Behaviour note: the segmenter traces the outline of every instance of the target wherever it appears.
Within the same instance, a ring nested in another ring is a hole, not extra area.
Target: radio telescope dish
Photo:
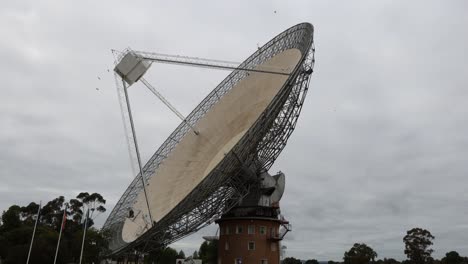
[[[124,193],[110,214],[104,225],[111,233],[110,250],[116,255],[132,250],[148,251],[165,246],[194,232],[212,222],[247,196],[252,189],[258,188],[260,175],[268,171],[285,145],[295,126],[305,98],[314,63],[313,26],[308,23],[302,23],[288,29],[277,36],[260,48],[227,76],[185,119],[174,131],[149,160]],[[129,84],[138,81],[150,66],[145,60],[151,60],[151,53],[129,51],[121,56],[126,62],[126,71],[137,68],[129,78],[120,77]],[[278,201],[284,189],[284,174],[271,179],[269,184],[273,187],[278,186],[279,191],[273,193]],[[130,52],[141,62],[131,61]],[[264,69],[275,69],[276,73]]]

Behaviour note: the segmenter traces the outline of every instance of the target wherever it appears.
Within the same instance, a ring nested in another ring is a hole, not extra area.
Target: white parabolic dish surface
[[[222,97],[195,125],[195,129],[199,131],[199,135],[189,132],[184,136],[169,155],[161,164],[149,180],[146,188],[153,221],[158,222],[181,202],[216,166],[223,158],[236,144],[261,115],[281,89],[288,78],[288,75],[254,72],[250,72],[248,76],[239,82]],[[122,232],[122,239],[129,244],[150,228],[147,207],[143,190],[142,190],[132,208],[134,212],[134,218],[126,218]],[[292,72],[301,58],[301,52],[297,49],[288,49],[271,58],[257,68],[265,67],[288,73]]]

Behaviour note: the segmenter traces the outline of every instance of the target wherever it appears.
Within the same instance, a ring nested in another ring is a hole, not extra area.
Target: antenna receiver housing
[[[135,53],[129,50],[123,57],[120,61],[115,67],[114,70],[129,86],[136,82],[144,75],[151,65],[150,62],[144,60]]]

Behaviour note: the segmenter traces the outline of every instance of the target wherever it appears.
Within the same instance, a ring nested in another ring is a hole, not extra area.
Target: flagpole
[[[83,234],[82,245],[81,249],[80,256],[79,264],[83,263],[82,262],[83,253],[85,240],[87,227],[87,221],[89,217],[89,207],[86,214],[84,229]]]
[[[37,226],[39,218],[40,218],[40,214],[41,206],[42,201],[40,201],[39,207],[37,212],[37,216],[34,227],[33,231],[32,238],[29,249],[27,260],[26,264],[30,263],[29,262],[32,249],[34,239]]]
[[[65,218],[66,220],[66,213],[67,205],[65,205],[65,207],[64,211],[61,225],[59,235],[56,251],[54,261],[53,263],[56,264],[57,257],[58,255],[59,248],[62,232],[64,228],[64,219],[66,222]]]

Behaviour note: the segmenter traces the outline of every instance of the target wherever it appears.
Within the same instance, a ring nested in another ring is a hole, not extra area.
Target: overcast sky
[[[462,1],[227,1],[43,1],[26,1],[3,1],[0,10],[0,74],[2,78],[0,104],[0,211],[14,204],[25,205],[32,201],[48,201],[60,195],[72,198],[82,191],[99,192],[107,199],[109,212],[133,177],[130,166],[112,71],[113,59],[110,49],[133,49],[236,61],[241,61],[281,31],[301,22],[310,22],[315,25],[316,65],[308,96],[296,129],[271,172],[282,170],[287,175],[287,188],[281,204],[284,215],[294,226],[284,241],[287,256],[340,260],[354,242],[369,244],[382,257],[404,259],[402,238],[407,230],[414,227],[427,228],[435,237],[434,254],[438,259],[451,249],[468,256],[468,51],[468,2]],[[155,64],[147,78],[183,113],[187,115],[229,72]],[[145,161],[178,124],[177,118],[143,87],[135,85],[130,92],[142,154]],[[202,235],[216,233],[216,227],[212,226],[172,245],[189,253],[200,247]],[[102,224],[108,214],[98,216],[97,222]]]

